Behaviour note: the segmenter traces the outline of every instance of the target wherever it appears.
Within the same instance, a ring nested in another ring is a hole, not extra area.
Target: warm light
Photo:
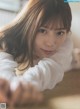
[[[68,96],[58,97],[51,100],[50,100],[49,104],[52,108],[50,109],[80,109],[80,95],[71,95],[73,96]]]

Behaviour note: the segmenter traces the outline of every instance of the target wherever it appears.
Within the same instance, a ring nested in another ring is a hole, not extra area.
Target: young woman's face
[[[36,36],[35,43],[35,48],[34,53],[36,57],[43,58],[47,58],[55,54],[58,49],[64,42],[67,37],[67,31],[63,28],[58,27],[53,29],[51,29],[47,27],[43,26],[44,27],[40,27]]]

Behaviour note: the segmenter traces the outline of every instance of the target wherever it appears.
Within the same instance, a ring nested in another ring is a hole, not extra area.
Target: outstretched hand
[[[6,103],[10,106],[14,107],[15,106],[19,106],[23,105],[32,104],[41,103],[43,99],[42,93],[39,92],[33,85],[29,84],[25,84],[25,85],[21,83],[19,85],[16,89],[15,91],[11,91],[10,89],[10,85],[8,81],[4,79],[0,79],[0,102],[2,103]]]

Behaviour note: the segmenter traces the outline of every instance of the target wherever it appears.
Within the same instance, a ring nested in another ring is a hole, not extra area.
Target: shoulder
[[[7,59],[5,58],[12,60],[13,60],[13,56],[10,54],[6,52],[0,50],[0,60],[3,59]]]

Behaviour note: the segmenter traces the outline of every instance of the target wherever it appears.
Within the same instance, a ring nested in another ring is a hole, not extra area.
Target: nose
[[[46,45],[49,47],[56,47],[56,39],[53,34],[50,34],[46,39]]]

